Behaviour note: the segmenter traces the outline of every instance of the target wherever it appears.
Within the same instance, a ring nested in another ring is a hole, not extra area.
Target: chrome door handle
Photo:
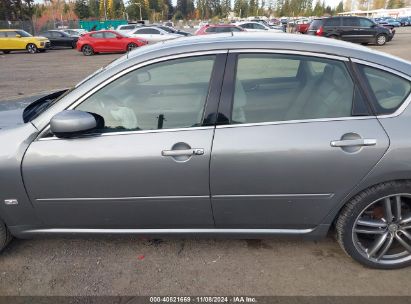
[[[186,156],[199,155],[203,155],[204,153],[204,149],[200,148],[192,148],[194,149],[175,150],[164,150],[161,152],[162,156],[173,156],[171,157],[180,156]]]
[[[331,141],[330,143],[331,147],[341,147],[360,146],[372,146],[376,145],[377,141],[376,139],[349,139],[347,140],[339,140]]]

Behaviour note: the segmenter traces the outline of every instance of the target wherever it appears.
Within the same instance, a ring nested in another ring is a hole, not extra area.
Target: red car
[[[297,27],[296,31],[302,34],[306,34],[310,25],[311,22],[307,22],[309,23],[298,24]]]
[[[202,27],[196,31],[195,35],[199,35],[212,34],[228,32],[239,32],[244,31],[244,29],[240,27],[230,24],[213,24],[211,25],[206,25]]]
[[[135,48],[146,45],[148,42],[142,39],[134,37],[128,37],[121,34],[117,32],[113,31],[105,30],[107,31],[101,31],[91,32],[81,36],[77,42],[77,50],[82,53],[86,56],[90,56],[97,53],[101,53],[106,52],[110,53],[115,52],[125,52],[130,51]]]

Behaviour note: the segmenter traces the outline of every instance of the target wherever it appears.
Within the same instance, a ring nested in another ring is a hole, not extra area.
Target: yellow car
[[[5,54],[11,53],[9,51],[22,50],[26,50],[32,54],[39,52],[43,52],[50,47],[50,42],[47,38],[43,37],[35,37],[28,33],[22,30],[6,29],[0,29],[0,50]]]

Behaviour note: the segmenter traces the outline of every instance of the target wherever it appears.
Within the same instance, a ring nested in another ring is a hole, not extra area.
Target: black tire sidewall
[[[411,193],[411,182],[391,182],[378,185],[367,190],[361,193],[351,201],[356,201],[349,210],[343,210],[340,215],[344,217],[344,212],[346,212],[343,225],[344,232],[340,241],[345,251],[355,260],[364,265],[372,268],[385,269],[396,269],[405,267],[411,265],[411,260],[393,265],[387,264],[380,264],[369,260],[360,253],[354,244],[353,233],[354,224],[359,215],[364,211],[364,209],[372,203],[384,197],[400,193]]]

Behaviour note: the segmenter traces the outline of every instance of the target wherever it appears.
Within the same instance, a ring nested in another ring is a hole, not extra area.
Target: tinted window
[[[253,123],[292,120],[340,117],[351,116],[354,92],[354,85],[344,63],[339,61],[301,56],[264,54],[245,54],[239,56],[237,69],[232,118],[233,123]]]
[[[6,32],[0,32],[0,38],[8,37],[6,35]]]
[[[254,29],[259,29],[263,30],[266,28],[262,25],[257,23],[256,23],[252,24],[252,25]]]
[[[203,112],[214,62],[215,56],[203,56],[169,61],[152,65],[138,69],[112,82],[84,101],[77,109],[99,114],[105,119],[105,131],[128,130],[148,130],[191,127],[201,125]]]
[[[216,30],[217,33],[232,32],[234,32],[241,31],[241,30],[235,27],[217,27]]]
[[[253,28],[252,25],[253,24],[247,24],[249,23],[240,25],[240,27],[248,29]]]
[[[51,36],[49,32],[45,32],[43,33],[42,33],[39,35],[45,37],[50,38]]]
[[[209,33],[213,33],[216,32],[216,28],[214,27],[210,27],[206,29],[205,32]]]
[[[150,28],[143,28],[145,29],[140,29],[135,32],[135,33],[140,34],[159,34],[160,32],[158,30]]]
[[[360,21],[360,26],[362,27],[366,27],[368,28],[373,26],[374,24],[371,20],[363,18],[361,18]]]
[[[343,26],[360,26],[359,18],[353,18],[347,17],[349,18],[343,18]]]
[[[131,25],[127,25],[129,26],[121,26],[120,29],[123,30],[131,30],[135,28],[135,26]]]
[[[105,32],[104,35],[105,38],[115,38],[118,36],[116,34],[109,32]]]
[[[103,32],[99,32],[97,33],[91,34],[90,36],[94,38],[104,38],[104,36]]]
[[[341,25],[340,22],[341,19],[339,18],[328,18],[330,19],[325,19],[324,24],[326,26],[339,26]]]
[[[395,112],[405,100],[410,93],[411,87],[410,81],[407,80],[401,77],[385,71],[365,66],[361,66],[361,69],[375,97],[376,103],[374,107],[378,114],[389,114]]]
[[[322,26],[323,22],[323,20],[321,19],[314,19],[311,23],[309,28],[312,29],[317,29]]]

